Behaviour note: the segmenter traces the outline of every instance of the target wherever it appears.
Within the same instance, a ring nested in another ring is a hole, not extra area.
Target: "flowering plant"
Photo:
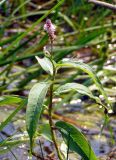
[[[107,116],[107,107],[102,103],[98,97],[94,96],[92,92],[85,86],[81,84],[75,83],[67,83],[58,87],[54,87],[56,82],[56,78],[57,72],[59,68],[65,68],[63,67],[69,68],[73,67],[77,69],[80,69],[85,72],[91,77],[98,88],[108,103],[109,103],[107,96],[98,77],[96,75],[92,68],[88,65],[84,63],[77,61],[69,60],[65,61],[63,60],[57,63],[54,61],[53,56],[52,49],[51,50],[51,52],[47,50],[47,47],[44,47],[44,58],[40,58],[36,56],[36,58],[38,62],[45,72],[46,71],[49,75],[49,77],[47,81],[40,82],[34,85],[30,91],[28,99],[28,102],[26,114],[26,121],[27,131],[29,135],[30,141],[30,148],[31,152],[33,151],[34,137],[35,139],[36,132],[38,125],[38,120],[40,120],[40,118],[46,107],[48,112],[49,126],[51,140],[53,143],[55,147],[57,155],[60,160],[68,159],[68,155],[69,151],[70,150],[74,151],[81,155],[82,158],[86,160],[97,160],[97,158],[89,143],[88,142],[85,137],[79,129],[68,123],[63,121],[59,121],[54,124],[53,117],[52,118],[53,110],[53,99],[55,96],[59,96],[66,93],[71,91],[72,90],[79,93],[86,95],[93,99],[97,104],[102,105]],[[47,19],[45,24],[44,26],[44,30],[46,31],[49,36],[50,43],[52,48],[53,48],[53,43],[55,39],[55,27],[52,23],[50,19]],[[56,131],[60,132],[63,138],[63,139],[67,146],[67,154],[63,154],[60,149],[60,143],[58,143],[56,136]],[[47,105],[44,104],[46,104],[44,100],[45,100],[46,95],[48,98]]]

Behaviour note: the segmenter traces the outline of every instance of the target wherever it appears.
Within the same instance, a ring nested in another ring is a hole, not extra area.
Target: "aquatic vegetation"
[[[57,1],[53,0],[47,1],[32,0],[8,1],[2,0],[0,3],[0,20],[1,24],[0,29],[0,90],[1,94],[0,99],[0,159],[29,159],[34,158],[42,160],[59,159],[73,160],[78,159],[91,160],[98,159],[102,156],[111,156],[115,149],[108,153],[115,145],[115,94],[116,96],[115,87],[116,78],[115,64],[116,60],[115,53],[115,31],[114,29],[116,25],[114,12],[115,8],[114,3],[110,4],[108,8],[90,2],[96,2],[93,0],[88,2],[84,0],[66,0],[68,1],[61,0]]]

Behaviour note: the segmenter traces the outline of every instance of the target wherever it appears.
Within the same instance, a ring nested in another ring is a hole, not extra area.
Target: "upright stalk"
[[[49,97],[50,95],[49,102],[49,106],[48,110],[49,116],[49,121],[51,132],[51,134],[54,145],[55,146],[58,157],[60,160],[63,160],[62,156],[58,148],[58,146],[56,140],[55,133],[53,127],[52,115],[52,111],[53,103],[52,104],[53,96],[53,91],[55,76],[56,72],[56,68],[54,63],[53,60],[53,52],[52,54],[53,47],[53,43],[55,39],[55,27],[52,23],[50,19],[47,19],[45,24],[44,25],[44,29],[48,34],[50,42],[51,49],[51,53],[49,54],[50,56],[49,58],[52,64],[53,68],[53,74],[51,78],[52,82],[52,84],[50,86],[50,93]],[[48,54],[48,50],[46,53]]]
[[[52,139],[57,153],[59,159],[62,160],[63,160],[62,156],[58,148],[57,141],[56,143],[56,138],[53,127],[52,112],[53,102],[52,104],[53,96],[53,87],[54,83],[52,83],[50,87],[50,93],[49,97],[50,95],[49,104],[48,112],[49,116],[49,121],[51,132]],[[52,77],[52,81],[56,80],[55,79],[55,76],[56,70],[54,65],[52,61],[53,67],[53,72],[54,72]]]

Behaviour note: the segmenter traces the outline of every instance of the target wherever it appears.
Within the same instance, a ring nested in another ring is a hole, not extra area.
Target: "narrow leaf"
[[[92,98],[94,97],[91,91],[85,86],[81,84],[77,83],[67,83],[63,85],[58,88],[55,92],[55,94],[58,94],[59,96],[59,94],[68,92],[72,90],[74,90],[80,93],[88,96]]]
[[[97,97],[93,95],[91,91],[90,92],[89,88],[81,84],[77,83],[67,83],[63,85],[58,88],[55,92],[56,95],[63,94],[61,93],[66,93],[72,90],[76,91],[81,94],[86,95],[93,99],[98,103],[101,104],[101,100]]]
[[[57,121],[59,122],[55,122],[57,123],[55,124],[57,128],[58,128],[62,135],[66,143],[66,144],[70,144],[68,145],[70,150],[74,151],[79,154],[80,154],[81,157],[85,160],[97,160],[97,158],[95,154],[90,145],[83,134],[82,134],[80,130],[76,128],[72,125],[62,121]],[[69,136],[70,134],[70,138]]]
[[[15,111],[13,111],[5,121],[1,123],[0,127],[0,131],[7,125],[18,112],[26,105],[27,101],[28,100],[23,99],[25,100],[22,100],[21,105],[20,103],[19,107],[16,108]]]
[[[3,105],[7,105],[20,103],[22,100],[22,98],[17,96],[11,95],[3,95],[5,96],[1,96],[0,99],[0,106]]]
[[[37,127],[39,117],[40,118],[43,108],[43,102],[45,98],[47,91],[49,87],[50,83],[42,82],[40,83],[38,83],[34,85],[30,91],[28,99],[28,103],[26,113],[26,123],[27,131],[29,135],[30,139],[30,144],[31,150],[32,152],[33,138],[34,137]]]
[[[100,91],[102,95],[103,93],[103,95],[109,105],[110,103],[106,94],[100,81],[96,74],[90,66],[84,63],[77,61],[65,61],[63,62],[61,63],[63,64],[58,64],[58,67],[72,67],[77,68],[82,70],[88,74],[89,74],[89,75],[93,80]]]
[[[53,75],[53,67],[52,63],[49,58],[45,57],[43,58],[39,58],[37,55],[36,58],[38,62],[43,69],[44,70],[48,73],[52,75]]]

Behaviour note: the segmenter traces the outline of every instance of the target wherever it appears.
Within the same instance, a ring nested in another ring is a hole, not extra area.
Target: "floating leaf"
[[[43,102],[45,98],[47,91],[50,85],[50,83],[44,82],[40,82],[42,83],[38,83],[34,85],[30,91],[28,99],[28,103],[26,113],[26,123],[27,131],[29,135],[30,139],[30,143],[31,151],[32,151],[33,138],[35,134],[37,127],[39,117],[40,118],[43,108]]]
[[[82,134],[80,130],[76,128],[72,125],[62,121],[57,121],[59,122],[55,122],[57,123],[55,124],[57,128],[58,128],[62,135],[66,143],[67,144],[68,144],[70,150],[74,151],[79,154],[81,155],[81,158],[82,156],[84,160],[98,160],[95,154],[90,145],[83,134]]]
[[[64,61],[60,64],[58,64],[58,67],[72,67],[77,68],[82,70],[88,74],[89,74],[89,75],[93,80],[100,91],[102,93],[108,104],[110,104],[110,103],[106,94],[100,81],[96,74],[90,66],[84,63],[76,61]]]
[[[37,55],[36,58],[38,62],[43,69],[44,70],[48,73],[52,75],[53,75],[53,65],[49,58],[45,57],[43,58],[39,58]]]

